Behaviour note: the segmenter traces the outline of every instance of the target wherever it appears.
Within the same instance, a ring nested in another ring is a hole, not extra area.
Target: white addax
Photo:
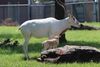
[[[75,26],[79,27],[80,25],[76,18],[70,15],[70,16],[64,19],[60,20],[58,20],[52,17],[43,19],[37,19],[25,21],[20,27],[19,29],[20,29],[23,36],[25,40],[23,46],[25,57],[27,60],[28,58],[28,43],[31,37],[33,36],[39,38],[44,37],[48,37],[50,39],[54,37],[55,36],[59,36],[60,33],[64,30],[68,28],[71,28],[71,26]]]

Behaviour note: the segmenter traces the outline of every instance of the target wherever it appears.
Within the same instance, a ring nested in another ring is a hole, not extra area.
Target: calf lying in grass
[[[59,38],[60,37],[56,36],[52,39],[49,39],[44,41],[43,43],[42,41],[42,44],[44,48],[44,50],[53,49],[53,48],[57,48],[57,47],[59,44]]]

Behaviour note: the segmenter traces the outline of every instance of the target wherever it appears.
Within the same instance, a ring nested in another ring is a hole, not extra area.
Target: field
[[[23,38],[19,30],[18,31],[18,27],[12,27],[0,26],[0,41],[5,40],[3,39],[9,38],[13,40],[18,40],[20,43],[17,47],[13,49],[9,47],[3,48],[0,47],[0,67],[100,67],[100,64],[98,63],[93,62],[83,63],[76,63],[78,62],[70,63],[55,64],[51,63],[45,63],[37,62],[36,60],[32,59],[28,61],[23,60],[23,52],[22,48]],[[77,45],[86,45],[96,47],[99,49],[100,49],[100,30],[70,30],[66,32],[66,37],[68,41],[68,44]],[[32,58],[40,56],[40,53],[43,47],[42,48],[41,42],[47,39],[48,38],[35,39],[37,38],[31,38],[30,43],[28,46],[29,46],[29,54],[31,58],[32,56]],[[93,25],[99,27],[100,27],[100,23],[86,23],[84,24]]]

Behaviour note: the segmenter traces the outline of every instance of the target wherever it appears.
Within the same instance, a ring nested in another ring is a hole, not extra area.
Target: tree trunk
[[[64,19],[65,18],[65,11],[64,11],[64,8],[60,4],[64,5],[65,2],[65,0],[55,0],[55,18],[60,20],[60,19]],[[59,41],[60,43],[66,42],[65,34],[62,35],[61,37],[59,38]],[[57,1],[59,1],[57,2]],[[59,3],[61,3],[59,4]],[[58,3],[59,2],[59,3]],[[63,4],[62,3],[63,3]]]

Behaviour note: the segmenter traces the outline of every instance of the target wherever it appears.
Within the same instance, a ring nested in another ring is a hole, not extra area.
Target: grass
[[[11,38],[13,40],[18,40],[20,43],[20,45],[14,49],[7,47],[9,48],[1,48],[0,46],[0,67],[100,67],[100,64],[98,63],[93,62],[83,63],[76,63],[78,62],[70,63],[55,64],[49,63],[42,63],[38,62],[35,60],[24,61],[22,58],[23,58],[23,52],[22,48],[23,38],[19,30],[18,31],[18,27],[12,27],[0,26],[0,41],[1,41],[7,38]],[[74,45],[85,45],[97,47],[99,50],[100,48],[100,31],[98,30],[90,30],[92,31],[88,30],[70,30],[66,32],[66,37],[68,41],[67,44]],[[29,48],[29,53],[30,57],[34,57],[32,58],[40,56],[40,53],[43,47],[41,46],[41,42],[47,39],[48,38],[43,38],[39,39],[35,38],[32,38],[30,41],[29,46],[28,44]],[[85,24],[94,26],[98,26],[99,28],[100,24],[100,23],[85,23]]]

